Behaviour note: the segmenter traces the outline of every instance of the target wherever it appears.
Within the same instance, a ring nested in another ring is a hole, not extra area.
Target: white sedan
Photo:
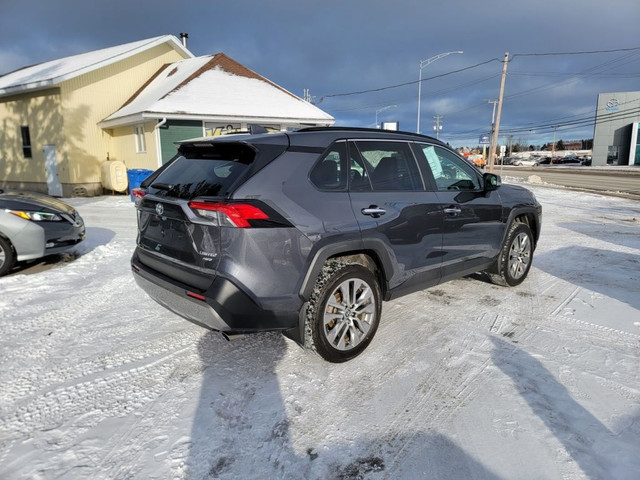
[[[519,166],[538,166],[538,160],[529,158],[527,159],[517,159],[512,162],[512,165]]]

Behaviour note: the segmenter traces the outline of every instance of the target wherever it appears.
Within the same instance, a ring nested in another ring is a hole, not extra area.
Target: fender
[[[395,272],[394,265],[393,253],[387,248],[382,240],[374,238],[362,239],[358,231],[358,234],[344,235],[344,238],[338,241],[333,236],[322,240],[315,252],[310,255],[311,259],[307,267],[306,272],[299,290],[299,294],[303,302],[307,302],[311,296],[316,281],[326,261],[331,258],[339,256],[344,256],[360,254],[374,253],[379,261],[378,267],[381,271],[381,279],[384,283],[381,287],[384,293],[390,289],[390,280]],[[376,257],[372,260],[376,261]]]
[[[531,220],[533,218],[534,224],[530,226],[535,240],[534,249],[539,239],[541,226],[540,213],[537,207],[532,205],[522,205],[512,208],[505,223],[506,227],[503,233],[502,243],[503,245],[508,233],[510,226],[518,216],[526,215]]]

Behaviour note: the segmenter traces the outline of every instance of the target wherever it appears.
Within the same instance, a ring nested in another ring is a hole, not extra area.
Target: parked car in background
[[[85,238],[85,228],[83,220],[73,207],[60,200],[40,193],[20,191],[6,191],[0,190],[0,276],[7,274],[12,268],[15,262],[40,258],[52,254],[64,252],[80,242]]]
[[[220,137],[183,142],[176,156],[142,183],[137,195],[138,225],[137,245],[130,264],[137,283],[152,299],[193,323],[222,333],[228,339],[244,334],[269,330],[278,331],[332,362],[342,362],[358,356],[373,339],[381,318],[382,302],[476,272],[484,272],[491,281],[504,286],[517,286],[527,277],[540,232],[541,207],[531,192],[519,186],[501,185],[498,175],[482,173],[439,140],[422,135],[382,130],[332,127],[302,129],[294,132]]]
[[[523,159],[515,159],[512,164],[516,166],[537,166],[538,164],[538,159],[534,158],[527,158]]]
[[[541,166],[550,165],[551,163],[551,157],[543,157],[537,159],[537,163],[536,166]]]
[[[486,158],[477,158],[472,161],[472,163],[478,168],[484,168],[487,164],[487,162]]]
[[[582,165],[582,162],[578,157],[574,156],[570,156],[562,158],[560,163],[563,165]]]

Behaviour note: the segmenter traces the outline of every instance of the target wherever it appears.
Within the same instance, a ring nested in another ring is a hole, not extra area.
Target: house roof
[[[188,51],[174,35],[164,35],[156,37],[85,53],[67,57],[23,68],[0,76],[0,97],[33,90],[39,90],[52,87],[62,82],[111,64],[162,44],[167,43],[186,57],[193,57],[192,53]]]
[[[130,99],[119,110],[103,120],[100,125],[104,128],[130,124],[141,121],[145,118],[191,118],[229,121],[306,123],[328,125],[333,124],[334,118],[325,112],[235,61],[223,53],[183,60],[163,67]]]

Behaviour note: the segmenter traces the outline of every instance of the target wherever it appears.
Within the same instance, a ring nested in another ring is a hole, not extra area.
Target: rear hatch
[[[244,141],[213,141],[181,145],[180,154],[168,167],[163,169],[147,186],[147,193],[137,205],[139,231],[137,256],[141,263],[170,279],[200,290],[206,290],[214,279],[224,246],[221,243],[221,229],[245,227],[260,219],[261,211],[250,202],[235,202],[230,200],[232,193],[259,169],[286,149],[285,140],[280,140],[279,145],[254,145]]]

